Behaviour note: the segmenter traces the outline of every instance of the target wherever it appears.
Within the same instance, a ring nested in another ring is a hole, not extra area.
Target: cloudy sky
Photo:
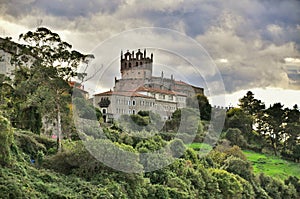
[[[106,74],[101,76],[112,79],[119,76],[118,57],[121,50],[142,48],[149,47],[150,51],[154,53],[156,68],[156,74],[160,74],[161,69],[165,71],[166,75],[174,74],[176,79],[183,79],[197,85],[195,74],[191,68],[196,63],[204,82],[199,80],[199,84],[214,93],[221,87],[217,84],[222,80],[229,103],[236,104],[234,97],[236,93],[244,93],[248,90],[257,90],[257,97],[265,101],[280,100],[287,105],[300,103],[300,1],[294,0],[228,0],[224,1],[218,0],[164,0],[69,0],[0,0],[0,37],[10,36],[17,40],[19,34],[34,29],[38,26],[45,26],[58,33],[77,50],[86,53],[93,53],[100,58],[105,48],[110,56],[110,61],[98,60],[97,65],[105,68]],[[155,27],[162,28],[166,31],[152,31],[141,32],[132,30],[144,27]],[[113,81],[105,80],[102,87],[108,87],[112,85]],[[195,42],[202,46],[202,52],[194,46]],[[269,93],[278,93],[275,98]],[[200,53],[192,53],[196,50]],[[192,62],[196,59],[200,62]]]

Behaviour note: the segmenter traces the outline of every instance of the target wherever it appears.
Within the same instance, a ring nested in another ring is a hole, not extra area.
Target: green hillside
[[[300,161],[300,109],[295,105],[292,109],[283,107],[279,102],[268,108],[249,91],[240,101],[240,108],[232,108],[227,111],[221,136],[219,133],[223,110],[216,110],[211,119],[203,116],[209,116],[212,110],[208,100],[198,95],[186,100],[186,107],[175,110],[167,122],[151,111],[140,111],[135,114],[124,115],[110,123],[104,123],[107,113],[94,106],[91,100],[86,99],[85,93],[69,80],[73,78],[83,80],[86,74],[77,72],[77,68],[92,57],[71,49],[72,45],[62,41],[58,34],[39,26],[35,32],[30,31],[20,36],[21,42],[26,44],[14,44],[8,37],[0,45],[0,49],[12,55],[11,64],[16,68],[13,79],[0,74],[0,198],[55,198],[59,199],[74,198],[97,198],[110,199],[114,198],[175,199],[237,198],[251,199],[260,198],[265,199],[300,198],[300,165],[279,158],[241,150],[245,148],[255,150],[271,149],[282,156]],[[254,122],[258,122],[260,128],[253,129]],[[205,141],[216,144],[211,148]],[[105,99],[105,107],[112,102]],[[199,143],[187,144],[192,140]],[[12,46],[19,47],[12,52]],[[30,63],[30,67],[24,67]],[[200,110],[195,109],[199,105]]]
[[[267,175],[281,179],[285,179],[289,176],[295,176],[300,177],[300,164],[285,160],[275,156],[258,153],[252,151],[244,150],[244,152],[248,159],[252,163],[254,172],[255,174],[263,173]]]

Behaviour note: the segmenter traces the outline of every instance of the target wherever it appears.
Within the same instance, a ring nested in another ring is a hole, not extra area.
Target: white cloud
[[[269,24],[267,27],[267,29],[270,33],[275,35],[279,35],[283,33],[283,29],[278,25],[274,24]]]
[[[290,64],[299,64],[300,63],[300,59],[298,58],[297,58],[288,57],[284,58],[285,63]]]
[[[217,62],[222,63],[228,63],[228,59],[220,58],[222,59],[218,59]]]
[[[213,96],[209,97],[210,103],[212,103],[212,105],[220,105],[224,107],[237,107],[239,103],[239,99],[246,95],[247,91],[249,91],[249,90],[253,93],[255,98],[260,100],[265,103],[266,107],[270,107],[269,106],[279,102],[281,103],[286,107],[292,108],[295,104],[300,105],[298,100],[296,99],[299,99],[300,93],[300,91],[298,90],[283,89],[271,87],[266,87],[268,88],[253,88],[246,90],[242,90],[229,94],[225,94],[225,99],[220,97],[221,96]]]

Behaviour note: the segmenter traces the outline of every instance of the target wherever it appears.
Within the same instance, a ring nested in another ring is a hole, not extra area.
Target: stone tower
[[[121,52],[121,75],[122,79],[151,79],[152,75],[153,59],[153,55],[151,52],[151,57],[147,57],[146,55],[146,51],[145,49],[143,54],[139,48],[137,53],[133,53],[135,52],[133,50],[131,54],[128,50],[123,56],[123,52]]]

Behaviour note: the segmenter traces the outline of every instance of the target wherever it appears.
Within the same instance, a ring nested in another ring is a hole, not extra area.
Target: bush
[[[231,145],[236,145],[242,147],[242,148],[246,146],[247,144],[246,140],[245,139],[240,130],[241,129],[233,128],[229,128],[226,132],[225,138],[229,140],[231,143]]]
[[[13,143],[13,132],[10,123],[7,119],[0,115],[0,154],[0,165],[4,165],[3,166],[10,164],[11,160],[11,154],[10,149]]]
[[[228,172],[224,170],[215,169],[211,169],[208,171],[210,171],[213,177],[214,177],[218,184],[223,197],[226,198],[241,198],[242,193],[243,191],[242,184],[240,183],[235,175]]]
[[[27,154],[32,158],[36,158],[38,151],[42,151],[43,153],[47,153],[47,150],[45,146],[39,142],[34,138],[35,137],[30,134],[26,134],[18,132],[16,132],[15,135],[15,139],[16,143],[20,150]]]
[[[231,173],[237,174],[238,175],[247,180],[251,180],[253,176],[252,172],[252,168],[250,162],[246,161],[248,160],[243,160],[239,158],[231,156],[225,160],[225,164],[221,168]]]

